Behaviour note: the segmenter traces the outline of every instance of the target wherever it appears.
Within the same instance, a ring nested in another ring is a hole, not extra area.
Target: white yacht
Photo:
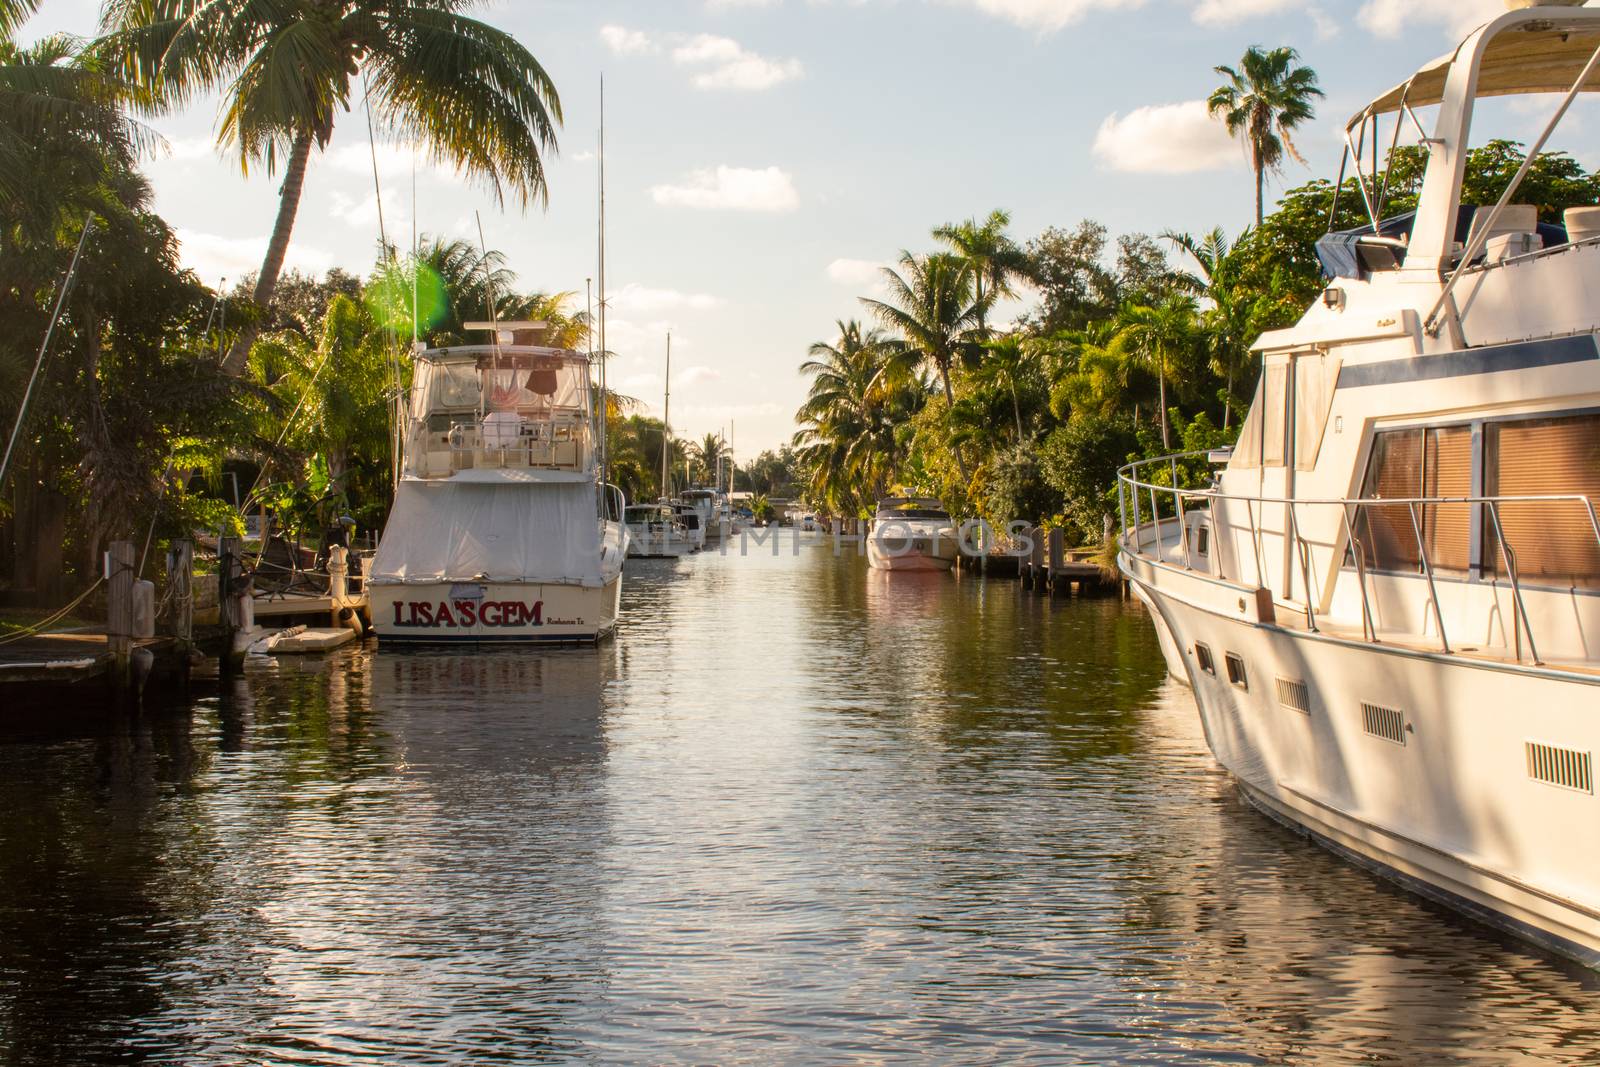
[[[697,551],[693,536],[670,504],[630,505],[625,512],[625,522],[629,535],[628,558],[679,558]]]
[[[1171,672],[1192,686],[1210,747],[1256,806],[1347,857],[1416,891],[1576,960],[1600,966],[1600,807],[1592,765],[1600,739],[1600,317],[1600,207],[1578,207],[1553,220],[1518,202],[1520,172],[1494,203],[1463,203],[1462,184],[1475,103],[1484,96],[1548,94],[1508,112],[1550,119],[1530,150],[1539,153],[1579,92],[1600,91],[1600,10],[1547,5],[1503,14],[1359,112],[1349,123],[1347,163],[1428,118],[1426,173],[1416,213],[1385,218],[1384,176],[1356,166],[1369,225],[1318,244],[1329,284],[1297,326],[1259,339],[1264,374],[1238,444],[1206,489],[1173,491],[1184,469],[1201,482],[1207,456],[1166,458],[1123,470],[1120,567],[1151,610]]]
[[[603,484],[599,474],[597,425],[588,357],[579,352],[536,345],[541,323],[468,324],[493,331],[496,343],[434,349],[416,348],[401,477],[391,513],[366,584],[379,644],[480,642],[593,642],[615,628],[628,535],[620,519],[625,506],[619,489]]]
[[[703,534],[704,543],[720,543],[732,537],[731,511],[721,493],[715,489],[695,488],[683,492],[678,499],[696,512]]]
[[[683,524],[685,533],[691,544],[692,551],[701,551],[705,546],[706,531],[697,510],[679,500],[674,500],[669,503],[678,521]]]
[[[869,568],[891,571],[948,571],[954,566],[958,550],[958,535],[953,521],[941,502],[935,499],[904,497],[890,497],[879,502],[866,542]]]

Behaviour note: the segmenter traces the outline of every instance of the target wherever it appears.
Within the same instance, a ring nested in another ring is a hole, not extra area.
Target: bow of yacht
[[[1555,219],[1517,201],[1519,173],[1496,203],[1463,204],[1462,185],[1475,102],[1483,96],[1546,94],[1540,114],[1555,114],[1529,152],[1537,155],[1577,94],[1600,90],[1600,11],[1545,6],[1503,14],[1350,121],[1350,155],[1359,160],[1385,121],[1421,129],[1420,111],[1435,108],[1423,189],[1415,212],[1385,217],[1382,174],[1357,172],[1369,225],[1319,243],[1328,286],[1297,326],[1261,337],[1262,381],[1232,454],[1167,457],[1123,469],[1120,567],[1152,614],[1172,673],[1192,686],[1212,750],[1259,808],[1408,887],[1592,966],[1600,965],[1600,814],[1592,758],[1600,739],[1600,302],[1600,209],[1578,207]]]

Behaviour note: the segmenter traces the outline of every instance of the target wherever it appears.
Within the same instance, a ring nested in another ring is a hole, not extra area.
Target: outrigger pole
[[[90,212],[86,217],[77,247],[57,296],[55,308],[38,352],[35,363],[18,410],[16,418],[4,455],[0,460],[0,488],[4,482],[18,437],[24,424],[30,400],[48,350],[49,345],[72,285],[79,262],[88,237],[93,228],[94,215]]]
[[[607,292],[606,287],[605,169],[605,103],[604,78],[603,73],[600,78],[600,119],[598,141],[598,164],[599,186],[598,215],[599,230],[598,241],[599,350],[600,364],[601,423],[600,452],[602,485],[610,485],[608,436],[609,410],[606,371],[608,353],[606,339]]]

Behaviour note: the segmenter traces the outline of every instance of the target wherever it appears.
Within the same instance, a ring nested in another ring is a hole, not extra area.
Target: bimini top
[[[1404,107],[1419,108],[1442,102],[1450,72],[1456,61],[1473,61],[1475,42],[1481,50],[1475,97],[1568,92],[1600,44],[1600,9],[1553,6],[1541,6],[1507,13],[1468,37],[1458,49],[1425,65],[1407,81],[1384,93],[1351,119],[1347,128],[1354,129],[1375,116],[1393,113]],[[1600,91],[1600,70],[1586,81],[1584,91]]]

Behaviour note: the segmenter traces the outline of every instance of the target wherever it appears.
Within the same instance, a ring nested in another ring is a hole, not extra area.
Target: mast
[[[670,374],[671,334],[668,330],[666,345],[666,373],[663,420],[661,498],[664,502],[669,496],[669,458],[671,434],[670,425]]]
[[[605,189],[605,155],[604,80],[603,73],[600,80],[600,123],[598,141],[599,200],[598,207],[599,228],[598,251],[599,342],[601,411],[600,445],[601,477],[603,485],[609,485],[608,408],[606,381],[607,348],[606,341],[606,313],[607,309],[606,268]]]

